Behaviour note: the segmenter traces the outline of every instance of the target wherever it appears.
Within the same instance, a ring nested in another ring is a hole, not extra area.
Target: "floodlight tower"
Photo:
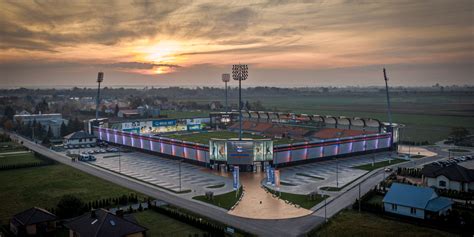
[[[225,84],[225,111],[228,112],[228,91],[227,84],[230,80],[230,74],[222,74],[222,80]]]
[[[237,65],[233,65],[232,72],[233,79],[239,81],[239,122],[240,126],[239,133],[239,140],[242,140],[242,109],[241,90],[241,82],[242,80],[246,80],[248,76],[248,66],[246,65],[239,64]]]
[[[99,106],[100,102],[100,85],[102,81],[103,83],[104,74],[103,72],[99,72],[98,75],[97,79],[98,87],[96,102],[96,124],[98,121]]]

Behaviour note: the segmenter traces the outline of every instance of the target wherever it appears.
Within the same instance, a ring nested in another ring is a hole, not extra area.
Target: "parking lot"
[[[332,160],[306,164],[280,169],[280,178],[281,182],[280,189],[283,192],[288,192],[302,194],[307,194],[320,188],[325,187],[343,187],[365,174],[369,171],[352,168],[360,165],[371,164],[375,159],[375,163],[385,161],[390,159],[390,153],[379,153],[374,156],[372,155],[365,155],[353,157],[341,158],[336,160]]]
[[[190,196],[201,195],[208,191],[212,191],[218,194],[232,191],[232,179],[212,174],[206,171],[206,168],[153,155],[137,152],[132,152],[119,148],[110,146],[107,148],[101,147],[74,149],[69,149],[66,151],[72,154],[87,153],[92,155],[97,159],[94,161],[89,161],[90,164],[134,178],[138,179],[171,191],[177,193],[183,193],[183,196]],[[180,184],[180,172],[181,174],[181,187]]]

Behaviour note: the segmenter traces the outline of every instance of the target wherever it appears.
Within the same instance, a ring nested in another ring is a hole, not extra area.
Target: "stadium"
[[[112,124],[105,123],[93,129],[95,135],[101,140],[112,144],[162,156],[178,159],[216,169],[231,169],[237,164],[242,171],[248,171],[261,170],[268,165],[279,167],[340,157],[393,150],[397,148],[399,137],[399,125],[385,123],[376,119],[366,118],[354,118],[317,115],[255,111],[244,111],[242,118],[242,139],[239,140],[240,123],[238,110],[230,112],[211,112],[207,118],[163,119],[128,121]]]

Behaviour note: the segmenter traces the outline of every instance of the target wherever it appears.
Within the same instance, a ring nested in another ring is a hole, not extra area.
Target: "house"
[[[90,213],[86,213],[65,223],[64,226],[69,229],[69,237],[107,237],[111,236],[132,237],[137,237],[146,236],[146,232],[148,229],[138,224],[133,215],[123,215],[123,211],[118,211],[116,215],[104,209],[98,209],[96,210],[92,210]]]
[[[56,221],[57,219],[55,215],[43,209],[37,207],[33,207],[15,215],[13,217],[10,221],[10,231],[17,236],[34,235],[43,235],[55,231],[56,227]]]
[[[117,116],[121,118],[135,118],[140,116],[139,112],[135,109],[136,110],[130,109],[120,109]]]
[[[434,163],[423,166],[422,172],[423,182],[426,186],[441,189],[445,189],[468,192],[474,190],[474,161],[467,161],[469,162],[464,162],[453,164],[447,166],[439,165]]]
[[[91,146],[95,146],[97,140],[96,136],[95,136],[84,131],[79,131],[70,134],[64,137],[64,142],[63,140],[64,145],[76,147],[83,147],[87,145]]]
[[[390,189],[385,196],[383,200],[384,211],[387,212],[410,217],[424,219],[428,218],[433,215],[439,215],[444,214],[451,209],[453,203],[454,202],[447,198],[438,196],[434,189],[425,187],[419,187],[407,184],[393,183]]]

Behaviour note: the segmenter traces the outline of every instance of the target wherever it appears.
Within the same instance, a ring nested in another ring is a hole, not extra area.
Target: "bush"
[[[63,195],[57,205],[56,210],[56,214],[58,217],[63,219],[75,217],[80,215],[87,211],[87,207],[83,201],[79,198],[75,196],[71,195]]]

